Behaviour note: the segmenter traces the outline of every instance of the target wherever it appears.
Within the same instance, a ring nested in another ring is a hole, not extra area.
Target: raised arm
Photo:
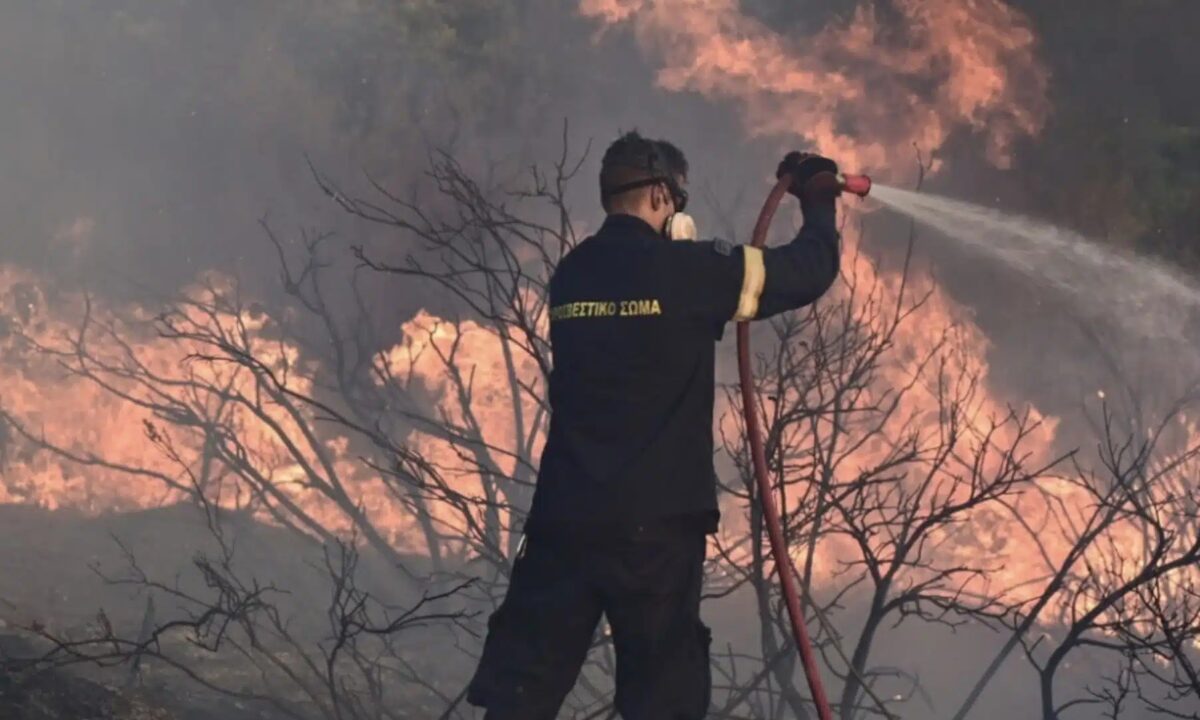
[[[762,319],[812,303],[827,291],[838,275],[840,258],[839,235],[836,225],[837,167],[832,161],[816,156],[791,153],[781,162],[778,173],[791,173],[794,181],[790,192],[800,199],[805,222],[796,237],[786,245],[762,249],[745,246],[733,246],[723,241],[689,243],[677,249],[681,262],[679,277],[682,294],[690,299],[691,311],[702,319],[718,322]]]

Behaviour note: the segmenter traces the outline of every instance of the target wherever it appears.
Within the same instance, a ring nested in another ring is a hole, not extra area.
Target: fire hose
[[[793,567],[784,536],[768,473],[751,362],[749,321],[742,321],[737,324],[738,363],[745,424],[757,488],[774,560],[796,645],[819,720],[832,720],[832,714],[809,637],[801,605]],[[751,237],[751,246],[758,248],[764,247],[769,227],[781,200],[791,185],[792,177],[785,173],[773,188],[760,212]],[[864,197],[869,193],[872,181],[865,175],[840,175],[836,176],[841,190]]]

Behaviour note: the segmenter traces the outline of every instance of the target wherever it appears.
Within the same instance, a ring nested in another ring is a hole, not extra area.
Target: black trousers
[[[643,528],[600,543],[575,543],[548,538],[528,539],[523,555],[516,561],[507,595],[488,623],[488,634],[480,663],[468,691],[468,702],[488,709],[487,720],[553,720],[575,682],[590,647],[602,613],[608,618],[617,657],[616,706],[624,720],[701,720],[707,712],[711,694],[709,655],[711,633],[698,617],[707,537],[702,532]]]

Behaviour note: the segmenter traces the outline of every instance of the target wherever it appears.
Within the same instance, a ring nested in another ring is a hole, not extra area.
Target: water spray
[[[1163,262],[1094,241],[1074,231],[1037,219],[930,193],[905,190],[878,183],[871,195],[873,200],[935,231],[934,243],[943,238],[1017,271],[1039,286],[1053,292],[1077,317],[1116,329],[1135,342],[1180,343],[1180,352],[1192,352],[1183,330],[1200,319],[1200,286],[1194,278]]]

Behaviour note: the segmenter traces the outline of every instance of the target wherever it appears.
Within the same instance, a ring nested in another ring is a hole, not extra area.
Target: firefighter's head
[[[664,140],[650,140],[633,131],[623,135],[611,144],[603,157],[600,178],[601,202],[608,214],[626,214],[640,217],[668,238],[678,233],[680,228],[694,225],[683,212],[687,202],[687,194],[684,188],[687,180],[688,166],[685,156],[676,146]]]

